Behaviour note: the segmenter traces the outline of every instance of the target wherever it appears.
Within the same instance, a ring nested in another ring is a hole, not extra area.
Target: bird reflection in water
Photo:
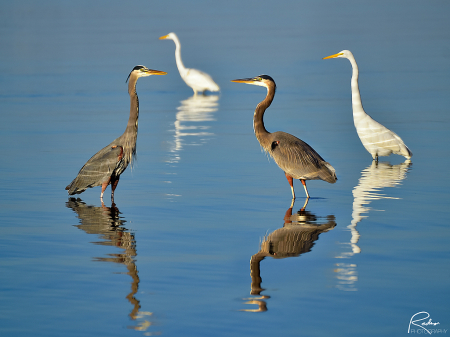
[[[138,290],[140,280],[135,262],[135,257],[137,256],[136,245],[134,234],[130,232],[124,227],[125,221],[121,216],[119,210],[113,202],[111,207],[106,207],[102,201],[102,207],[90,206],[86,205],[80,198],[70,198],[66,206],[74,211],[80,220],[80,224],[74,226],[90,234],[97,234],[101,240],[92,243],[100,245],[117,247],[123,250],[121,253],[112,253],[107,255],[107,257],[96,257],[92,259],[95,261],[119,263],[125,265],[128,271],[126,274],[132,278],[131,287],[131,291],[126,297],[133,307],[129,315],[131,319],[138,322],[136,326],[128,327],[138,331],[146,331],[151,324],[149,317],[153,313],[140,311],[140,302],[135,296]]]
[[[382,189],[388,187],[395,187],[401,184],[401,181],[405,179],[411,164],[409,159],[404,162],[396,165],[392,165],[388,162],[379,162],[373,161],[371,165],[364,169],[361,174],[358,185],[354,187],[353,192],[354,199],[351,224],[347,227],[351,233],[350,243],[346,243],[350,249],[335,258],[347,259],[361,252],[361,248],[357,245],[360,235],[356,228],[357,224],[364,218],[368,217],[367,213],[373,208],[367,207],[372,201],[382,199],[400,199],[395,197],[391,197],[386,194],[381,192]],[[354,263],[337,263],[335,271],[337,274],[338,283],[337,287],[342,290],[349,291],[357,291],[356,284],[358,279],[357,272],[357,265]]]
[[[255,297],[245,298],[245,304],[252,304],[258,307],[254,309],[244,309],[240,311],[255,312],[267,311],[267,305],[266,300],[271,297],[260,293],[265,290],[261,287],[262,279],[260,273],[260,262],[265,258],[269,256],[276,259],[295,257],[305,253],[310,252],[321,233],[331,230],[336,226],[334,215],[329,215],[324,218],[320,218],[311,212],[305,210],[308,200],[307,198],[305,205],[296,213],[292,215],[292,211],[294,204],[294,200],[284,216],[284,226],[265,236],[260,246],[260,251],[252,256],[250,262],[250,273],[252,281],[250,294]]]
[[[176,119],[174,123],[174,140],[170,147],[169,157],[167,162],[171,167],[178,163],[181,159],[180,153],[184,146],[197,146],[206,142],[208,137],[210,137],[215,134],[209,131],[210,127],[208,123],[215,121],[214,113],[218,108],[218,104],[219,96],[215,95],[205,96],[207,95],[195,95],[185,100],[181,101],[181,105],[177,108]],[[169,197],[174,197],[179,196],[178,194],[168,194]],[[171,183],[171,181],[167,181],[167,183]]]
[[[204,139],[204,137],[212,136],[214,134],[206,130],[210,129],[209,125],[199,123],[215,121],[213,114],[218,108],[218,102],[219,96],[215,95],[207,96],[202,95],[198,96],[193,96],[185,100],[181,101],[181,105],[177,109],[176,119],[174,123],[175,128],[174,141],[170,150],[171,154],[170,163],[177,163],[180,159],[180,155],[179,153],[185,145],[199,145]],[[200,137],[200,141],[193,139],[192,142],[187,142],[185,137],[192,137],[190,136]]]

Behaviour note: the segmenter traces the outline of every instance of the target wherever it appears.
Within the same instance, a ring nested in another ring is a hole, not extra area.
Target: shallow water
[[[426,2],[290,1],[280,2],[229,1],[212,6],[209,2],[88,2],[25,1],[1,4],[0,103],[2,114],[0,140],[3,145],[0,199],[1,230],[0,329],[1,336],[149,336],[154,335],[177,336],[360,336],[406,336],[412,315],[425,310],[435,324],[426,328],[450,330],[449,287],[449,181],[447,177],[450,118],[448,113],[450,80],[448,2]],[[291,191],[282,171],[260,149],[252,130],[252,115],[256,104],[264,98],[265,89],[229,82],[233,79],[254,76],[266,72],[277,81],[277,96],[264,117],[268,131],[284,130],[305,140],[336,168],[338,180],[334,185],[319,181],[307,182],[311,198],[305,208],[301,183],[294,182],[298,197],[291,209]],[[113,205],[107,196],[102,205],[98,186],[70,199],[64,189],[91,155],[123,133],[130,108],[125,78],[136,63],[169,73],[139,80],[137,85],[140,107],[137,162],[122,175]],[[414,154],[410,164],[400,156],[383,157],[376,166],[358,138],[352,122],[350,86],[351,66],[347,60],[321,60],[343,49],[352,49],[360,69],[360,90],[365,109],[374,118],[400,135]],[[198,98],[181,80],[175,65],[173,41],[158,41],[158,37],[173,31],[180,36],[184,65],[208,71],[221,87],[221,93]],[[413,325],[410,334],[427,333]]]

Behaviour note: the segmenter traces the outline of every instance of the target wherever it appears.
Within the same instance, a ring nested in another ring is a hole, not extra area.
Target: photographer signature
[[[440,324],[439,322],[432,322],[432,320],[429,313],[424,311],[422,311],[415,314],[411,317],[408,329],[408,333],[410,333],[411,329],[411,325],[417,326],[418,327],[426,331],[427,333],[432,334],[433,329],[428,330],[431,325],[433,327]],[[419,316],[418,318],[415,316]],[[424,321],[427,320],[428,318],[428,321]],[[420,324],[418,323],[421,322]]]

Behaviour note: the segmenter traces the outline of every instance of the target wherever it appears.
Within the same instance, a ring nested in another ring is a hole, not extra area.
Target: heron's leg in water
[[[304,211],[309,201],[309,196],[307,199],[306,197],[305,204],[303,206],[300,210],[300,211]]]
[[[285,225],[283,227],[288,223],[292,223],[291,217],[292,215],[292,211],[294,204],[295,199],[292,199],[291,205],[290,207],[286,212],[284,217]]]
[[[306,194],[307,198],[310,198],[306,185],[306,181],[302,179],[299,180],[302,182],[302,183],[304,187]]]
[[[111,183],[111,199],[114,200],[114,192],[119,182],[120,176],[116,177]]]
[[[109,179],[108,179],[104,182],[102,183],[102,187],[101,194],[100,198],[103,199],[103,196],[104,192],[109,184],[111,179],[110,177]]]
[[[291,188],[293,200],[294,199],[296,198],[295,195],[293,183],[293,177],[292,177],[285,172],[285,174]]]

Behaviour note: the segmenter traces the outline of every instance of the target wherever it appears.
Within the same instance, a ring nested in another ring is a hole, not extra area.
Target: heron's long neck
[[[122,137],[124,137],[123,142],[125,160],[131,162],[136,153],[136,143],[138,127],[139,107],[139,102],[138,97],[136,91],[136,85],[138,78],[132,74],[129,80],[128,88],[128,92],[130,97],[130,113],[126,129]]]
[[[255,109],[253,122],[254,130],[256,137],[260,143],[263,148],[267,151],[269,151],[271,147],[270,141],[268,138],[269,132],[265,128],[263,118],[264,114],[266,110],[271,104],[274,98],[275,92],[275,85],[271,84],[267,89],[267,94],[265,99],[257,105],[256,109]]]
[[[353,116],[355,121],[365,116],[366,114],[363,108],[360,94],[358,82],[359,72],[357,64],[354,58],[352,56],[349,60],[352,66],[351,90],[352,92],[352,100]]]
[[[179,41],[178,38],[174,38],[173,40],[176,46],[175,53],[176,62],[178,70],[179,70],[180,74],[186,72],[186,69],[182,61],[181,56],[181,46]]]

